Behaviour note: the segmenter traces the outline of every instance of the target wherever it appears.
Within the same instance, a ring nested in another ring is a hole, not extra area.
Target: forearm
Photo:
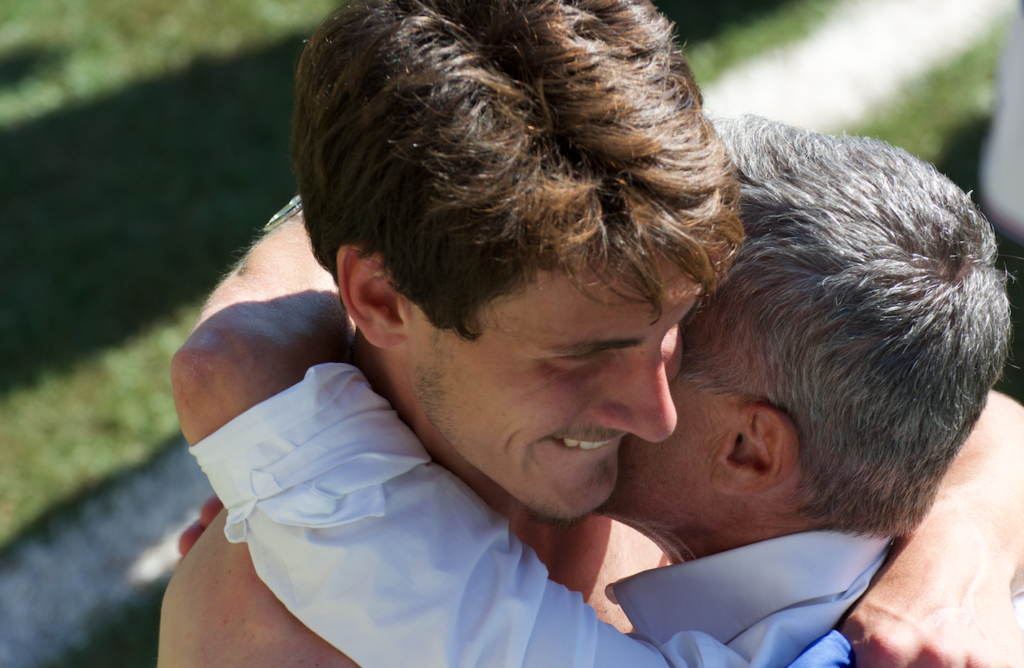
[[[317,363],[346,360],[351,344],[352,328],[339,299],[333,279],[315,260],[299,212],[258,243],[216,289],[204,307],[192,334],[174,357],[171,370],[175,401],[183,434],[190,443],[196,443],[245,410],[301,380],[307,368]]]
[[[935,504],[920,527],[912,535],[896,542],[891,559],[842,629],[853,641],[861,666],[905,666],[933,660],[939,665],[961,665],[958,660],[970,665],[1024,664],[1024,641],[1014,619],[1010,599],[1024,587],[1024,491],[1024,409],[1010,398],[993,393],[982,417],[943,484]]]
[[[1024,408],[1006,396],[993,392],[982,416],[959,457],[944,480],[935,504],[920,527],[910,537],[896,541],[897,558],[893,562],[927,556],[933,559],[960,544],[977,554],[982,547],[988,548],[987,566],[1007,587],[1006,595],[1018,594],[1024,586],[1024,487],[1020,484],[1024,477]],[[943,569],[953,567],[946,557],[943,561]]]
[[[955,523],[972,526],[978,540],[992,548],[993,566],[998,570],[1001,579],[1007,580],[1011,595],[1024,591],[1024,486],[1020,485],[1024,477],[1024,407],[1009,397],[993,392],[985,411],[960,456],[945,479],[935,506],[914,538],[918,540],[925,535],[938,536],[948,526]]]
[[[414,654],[421,665],[458,667],[481,666],[563,666],[567,668],[690,668],[701,665],[709,637],[701,644],[688,634],[680,633],[663,647],[631,638],[599,620],[580,595],[550,581],[538,558],[515,539],[499,516],[487,512],[480,499],[466,497],[464,488],[434,466],[422,466],[383,487],[388,507],[385,516],[368,516],[338,527],[295,526],[265,512],[259,503],[248,520],[247,539],[253,561],[262,580],[303,624],[365,667],[402,665]],[[707,655],[720,658],[714,668],[729,668],[746,664],[727,648],[717,644]],[[462,520],[443,527],[433,518],[454,516]]]
[[[230,545],[223,536],[224,515],[223,511],[175,572],[164,598],[161,616],[158,668],[277,668],[281,666],[318,666],[322,668],[359,668],[355,663],[300,623],[259,579],[255,572],[246,545]]]

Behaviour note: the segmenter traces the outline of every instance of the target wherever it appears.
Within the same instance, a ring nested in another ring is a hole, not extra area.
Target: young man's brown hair
[[[738,192],[723,148],[700,112],[700,95],[687,63],[674,44],[671,24],[646,0],[362,0],[334,12],[311,37],[298,65],[292,157],[308,229],[318,260],[336,277],[336,253],[342,245],[358,246],[365,255],[379,254],[393,287],[421,309],[433,325],[471,339],[480,332],[475,316],[481,306],[530,282],[537,270],[557,270],[582,283],[595,277],[658,309],[662,300],[665,263],[709,289],[741,238],[742,231],[734,210]]]

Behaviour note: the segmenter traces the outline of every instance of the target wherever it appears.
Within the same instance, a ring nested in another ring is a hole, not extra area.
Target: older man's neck
[[[678,563],[692,560],[781,536],[811,530],[813,525],[799,515],[789,485],[766,493],[746,495],[716,494],[696,496],[678,504],[661,504],[651,507],[643,506],[641,511],[629,504],[611,503],[601,511],[609,517],[630,527],[647,537],[664,552],[670,563]]]

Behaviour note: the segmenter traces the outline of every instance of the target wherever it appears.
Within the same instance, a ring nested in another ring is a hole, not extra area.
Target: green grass
[[[0,442],[7,444],[1,456],[16,465],[0,467],[0,546],[6,544],[28,521],[74,495],[86,492],[121,470],[144,463],[178,431],[167,371],[170,357],[184,339],[196,314],[195,309],[184,309],[138,335],[79,364],[67,373],[46,375],[31,387],[12,393],[0,406]]]
[[[65,503],[122,471],[140,465],[179,433],[168,381],[169,358],[184,339],[200,303],[238,251],[294,191],[287,160],[292,72],[304,36],[332,7],[323,0],[276,0],[166,3],[161,0],[7,0],[0,11],[0,193],[4,240],[0,247],[0,499],[0,549],[54,505]]]
[[[181,0],[171,3],[160,0],[5,0],[0,11],[0,57],[15,63],[0,94],[0,125],[26,120],[66,106],[80,104],[123,88],[127,84],[185,68],[198,57],[231,57],[246,48],[275,41],[307,29],[326,14],[335,3],[324,0],[220,0],[216,2]]]
[[[838,0],[797,0],[766,2],[751,0],[733,0],[724,2],[664,2],[664,6],[669,7],[668,15],[676,21],[678,34],[699,83],[706,85],[721,75],[724,71],[758,55],[806,37],[822,23]]]
[[[995,94],[993,76],[1005,36],[1005,27],[1000,27],[980,41],[978,45],[953,62],[908,85],[897,99],[892,100],[881,116],[857,129],[858,134],[876,136],[934,164],[967,191],[975,190],[977,183],[978,149],[991,117]]]
[[[287,159],[292,70],[304,37],[333,4],[322,0],[180,0],[6,0],[0,12],[0,198],[5,243],[0,244],[0,535],[0,547],[74,504],[75,498],[144,463],[178,435],[166,370],[206,294],[254,231],[293,194]],[[966,189],[974,189],[978,150],[992,104],[991,76],[998,50],[996,34],[990,42],[908,89],[905,96],[863,129],[937,163]],[[730,0],[717,3],[663,0],[660,4],[675,21],[702,84],[746,58],[805,35],[816,27],[836,0]],[[93,642],[53,666],[150,666],[154,664],[158,593],[127,617],[99,623]],[[1021,372],[1010,368],[1003,388],[1021,398]],[[1012,247],[1005,260],[1012,269],[1023,251]],[[1019,286],[1013,287],[1014,305],[1024,305]]]

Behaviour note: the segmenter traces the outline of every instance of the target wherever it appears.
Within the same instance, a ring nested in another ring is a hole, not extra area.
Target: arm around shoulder
[[[224,516],[222,512],[175,572],[164,599],[161,620],[158,668],[277,668],[281,667],[359,668],[357,664],[312,632],[291,615],[256,575],[246,544],[229,544],[224,536]]]
[[[300,216],[296,215],[290,223],[257,244],[238,267],[217,288],[207,302],[191,335],[172,360],[171,372],[175,401],[183,434],[190,443],[196,443],[244,411],[301,380],[308,367],[322,362],[343,361],[350,351],[353,330],[340,301],[332,278],[314,259]]]
[[[937,501],[920,527],[909,537],[896,541],[891,558],[841,630],[852,640],[859,666],[1019,666],[1024,665],[1024,637],[1014,615],[1011,597],[1024,589],[1024,485],[1024,408],[1014,400],[994,392],[960,456],[945,479]]]

